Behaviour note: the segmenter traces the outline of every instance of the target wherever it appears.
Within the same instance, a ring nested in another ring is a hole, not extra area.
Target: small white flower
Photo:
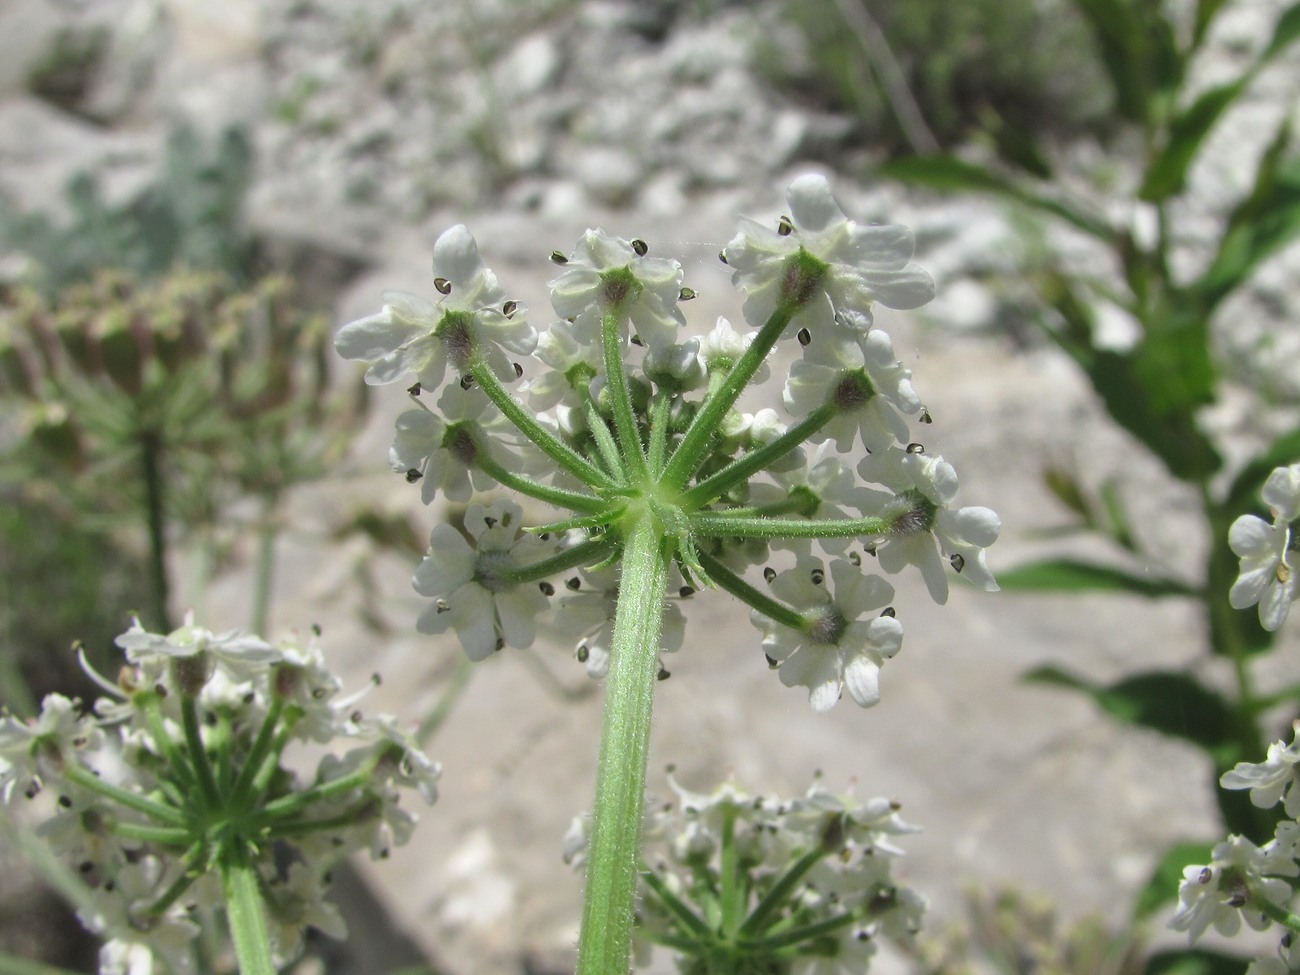
[[[1266,481],[1262,494],[1273,516],[1272,525],[1253,515],[1242,515],[1229,527],[1229,547],[1241,559],[1240,572],[1230,591],[1230,603],[1234,608],[1243,609],[1258,604],[1261,624],[1266,630],[1275,631],[1283,624],[1300,589],[1300,557],[1295,523],[1300,516],[1300,464],[1275,469]]]
[[[128,661],[148,671],[169,661],[203,656],[226,668],[230,677],[239,680],[254,672],[261,671],[281,657],[279,650],[259,637],[248,635],[237,629],[217,633],[195,625],[193,611],[187,611],[181,627],[166,635],[148,633],[135,618],[132,627],[115,639],[115,644],[124,650]]]
[[[547,410],[563,403],[571,408],[584,409],[590,395],[591,382],[603,369],[600,345],[580,341],[573,323],[560,320],[540,335],[535,356],[549,368],[528,384],[526,391],[530,405],[537,411]]]
[[[1291,745],[1279,740],[1269,745],[1265,762],[1257,764],[1242,762],[1221,776],[1220,783],[1224,789],[1249,789],[1252,804],[1260,808],[1270,808],[1284,798],[1284,809],[1291,819],[1300,819],[1300,791],[1297,765],[1300,761],[1300,742],[1293,737]]]
[[[891,308],[912,310],[934,298],[934,283],[929,274],[910,260],[915,246],[912,231],[901,225],[862,226],[848,220],[834,199],[825,177],[805,174],[794,181],[786,192],[792,219],[786,233],[771,230],[742,217],[738,234],[725,248],[724,255],[737,284],[746,292],[745,320],[756,327],[766,322],[781,299],[790,259],[802,249],[828,266],[813,295],[800,309],[794,321],[815,331],[832,328],[838,315],[842,324],[863,331],[871,326],[871,304],[876,301]]]
[[[774,593],[804,617],[805,627],[795,630],[754,611],[751,621],[764,631],[763,650],[778,669],[780,678],[786,686],[808,686],[810,703],[816,712],[832,708],[846,687],[857,705],[870,708],[879,701],[879,671],[885,660],[899,653],[903,633],[901,624],[891,615],[862,620],[864,613],[886,606],[893,596],[893,588],[880,577],[865,575],[848,561],[832,560],[829,579],[820,559],[800,559],[794,568],[777,575],[770,584]]]
[[[335,337],[335,348],[344,358],[370,362],[365,382],[374,385],[396,382],[414,374],[423,387],[432,391],[442,383],[448,366],[461,373],[468,372],[476,356],[483,356],[496,375],[504,381],[515,379],[515,371],[505,351],[527,356],[536,348],[537,334],[518,308],[509,308],[495,276],[483,263],[474,238],[462,224],[443,233],[435,243],[433,257],[434,282],[443,296],[435,303],[403,292],[384,292],[382,311],[344,326]]]
[[[58,694],[49,694],[44,698],[39,716],[27,723],[7,715],[0,719],[0,800],[8,804],[16,790],[21,790],[27,798],[32,798],[40,791],[47,779],[59,779],[65,762],[71,760],[76,753],[97,746],[101,734],[92,717],[81,713],[78,702]]]
[[[1278,877],[1296,876],[1300,871],[1295,862],[1267,849],[1262,849],[1243,837],[1231,836],[1214,848],[1210,866],[1192,865],[1185,868],[1179,891],[1179,906],[1169,924],[1171,929],[1188,932],[1190,941],[1194,942],[1212,926],[1221,934],[1231,937],[1239,931],[1242,920],[1256,930],[1265,930],[1271,922],[1268,917],[1250,904],[1252,896],[1260,896],[1282,905],[1291,897],[1291,885]]]
[[[996,541],[1002,525],[996,513],[986,507],[952,507],[959,486],[955,470],[939,456],[895,447],[869,455],[857,467],[864,480],[884,485],[894,493],[888,496],[878,492],[875,507],[865,513],[892,520],[892,527],[878,542],[881,568],[892,574],[909,564],[918,567],[933,599],[940,605],[947,601],[949,586],[940,553],[965,578],[984,591],[995,591],[999,588],[987,565],[986,549]]]
[[[700,350],[700,339],[692,338],[683,343],[666,345],[649,349],[643,362],[643,372],[657,387],[674,393],[687,391],[701,387],[707,378],[707,372]]]
[[[676,261],[642,256],[630,241],[610,235],[599,229],[589,229],[578,242],[561,275],[550,283],[553,308],[563,318],[577,320],[579,340],[587,344],[600,346],[601,318],[612,304],[621,304],[623,313],[630,317],[633,328],[645,346],[652,349],[673,344],[685,319],[678,305],[683,278],[682,266]],[[626,269],[634,280],[631,293],[627,293],[621,280],[609,277],[609,272]]]
[[[837,407],[838,413],[810,439],[816,442],[833,439],[839,452],[852,452],[858,439],[869,452],[881,451],[908,438],[908,427],[900,414],[911,414],[920,410],[920,402],[911,384],[909,371],[896,360],[888,334],[873,329],[858,343],[847,346],[859,360],[858,365],[846,365],[853,360],[847,358],[834,365],[806,359],[792,364],[784,395],[785,403],[792,415],[803,416],[828,403]]]
[[[430,552],[416,569],[413,581],[416,592],[435,600],[419,617],[416,630],[428,634],[440,634],[453,627],[466,653],[477,662],[504,646],[523,648],[531,645],[536,633],[536,619],[546,608],[548,602],[536,583],[515,584],[508,574],[546,555],[544,545],[531,536],[518,534],[522,523],[522,509],[512,501],[498,501],[489,506],[472,502],[465,512],[465,527],[474,542],[473,548],[453,526],[443,523],[432,529]]]
[[[742,334],[734,329],[726,318],[719,317],[713,329],[700,340],[700,355],[710,376],[719,373],[725,375],[742,356],[757,335],[757,330]],[[766,359],[754,373],[750,384],[757,385],[765,384],[770,377],[770,369]]]
[[[422,501],[428,505],[440,492],[451,501],[468,501],[473,489],[485,490],[495,486],[495,481],[483,471],[466,461],[478,451],[468,427],[462,427],[458,435],[449,439],[448,432],[452,424],[476,423],[491,404],[479,390],[464,390],[453,384],[446,388],[439,400],[437,413],[420,406],[401,413],[395,423],[395,437],[389,453],[390,465],[395,472],[406,472],[410,481],[419,475]]]

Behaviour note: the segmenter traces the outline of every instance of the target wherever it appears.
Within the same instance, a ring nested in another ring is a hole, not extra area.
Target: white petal
[[[788,188],[786,197],[791,209],[791,215],[797,227],[802,231],[820,232],[835,223],[845,221],[845,215],[835,200],[825,177],[817,174],[806,174],[797,178]]]

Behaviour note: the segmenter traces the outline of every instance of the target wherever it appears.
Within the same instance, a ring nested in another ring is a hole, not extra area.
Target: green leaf
[[[943,191],[973,191],[999,195],[1053,215],[1098,239],[1108,242],[1114,237],[1112,229],[1101,220],[1081,213],[1062,203],[1039,195],[985,168],[949,155],[933,155],[904,158],[886,163],[877,170],[880,175]]]
[[[1193,52],[1199,47],[1210,25],[1219,11],[1228,0],[1198,0],[1193,30],[1192,47]]]
[[[1204,93],[1190,106],[1171,121],[1165,144],[1148,166],[1144,181],[1138,193],[1140,199],[1150,202],[1160,202],[1183,191],[1188,170],[1209,132],[1223,113],[1242,92],[1253,75],[1247,74],[1236,81],[1215,87]]]
[[[1214,843],[1210,842],[1178,844],[1167,850],[1155,867],[1146,885],[1138,895],[1134,907],[1134,920],[1142,920],[1148,918],[1166,904],[1177,900],[1184,868],[1191,864],[1209,864]]]
[[[1099,686],[1054,667],[1048,666],[1031,671],[1024,678],[1029,681],[1073,688],[1091,697],[1104,712],[1127,724],[1147,728],[1194,744],[1213,755],[1224,754],[1236,747],[1232,735],[1233,710],[1222,697],[1205,687],[1189,674],[1167,671],[1152,671],[1130,677],[1109,686]]]
[[[1178,581],[1135,575],[1123,569],[1064,559],[1038,562],[998,572],[998,581],[1003,590],[1034,591],[1113,591],[1126,592],[1150,598],[1169,596],[1196,596],[1195,590]]]
[[[1249,277],[1257,265],[1300,234],[1300,159],[1288,158],[1291,133],[1289,124],[1284,122],[1261,159],[1251,194],[1236,207],[1221,238],[1219,250],[1210,267],[1196,286],[1199,298],[1208,312]]]
[[[1300,3],[1295,3],[1283,13],[1275,27],[1273,38],[1261,57],[1261,62],[1271,59],[1291,44],[1300,38]]]
[[[1075,5],[1087,20],[1092,30],[1100,58],[1110,78],[1116,94],[1116,108],[1124,118],[1141,123],[1147,121],[1149,108],[1149,93],[1140,49],[1143,30],[1134,5],[1120,0],[1075,0]]]

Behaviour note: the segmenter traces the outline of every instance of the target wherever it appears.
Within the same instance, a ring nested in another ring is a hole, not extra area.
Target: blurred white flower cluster
[[[894,590],[866,566],[893,572],[916,566],[936,602],[946,602],[952,573],[987,591],[997,589],[984,552],[999,536],[1000,519],[986,507],[959,507],[953,467],[912,439],[907,417],[931,421],[887,335],[873,326],[872,305],[914,309],[934,296],[932,278],[912,260],[913,236],[905,226],[856,224],[844,215],[821,176],[803,176],[788,188],[789,215],[769,229],[747,219],[721,254],[744,298],[745,333],[722,318],[705,334],[686,335],[683,303],[694,296],[677,261],[650,256],[648,244],[589,229],[571,253],[551,255],[562,270],[551,286],[555,321],[538,335],[518,302],[508,299],[463,225],[445,232],[433,248],[435,301],[388,293],[381,312],[342,327],[335,344],[342,356],[368,362],[368,383],[410,382],[414,407],[399,418],[390,457],[394,470],[421,484],[423,500],[468,501],[475,492],[500,486],[566,512],[548,525],[524,526],[521,506],[503,501],[470,505],[462,528],[434,528],[429,555],[415,573],[415,589],[431,601],[418,620],[422,633],[455,632],[468,656],[479,661],[500,648],[530,646],[542,621],[556,621],[594,677],[608,670],[625,534],[643,513],[653,514],[671,561],[661,652],[681,646],[679,601],[712,585],[750,604],[770,663],[785,684],[805,686],[816,710],[830,708],[845,691],[862,707],[876,703],[878,668],[901,647],[902,627],[887,604]],[[782,339],[800,348],[776,408],[747,413],[736,405],[746,386],[768,379],[770,353]]]
[[[1300,721],[1294,724],[1292,742],[1276,741],[1269,748],[1264,763],[1239,763],[1219,779],[1224,789],[1248,790],[1252,805],[1267,810],[1281,803],[1285,814],[1270,841],[1260,847],[1241,836],[1231,836],[1214,847],[1210,864],[1187,866],[1179,892],[1179,907],[1169,926],[1187,932],[1193,942],[1211,928],[1228,937],[1240,931],[1242,923],[1261,932],[1277,924],[1285,930],[1278,952],[1253,962],[1249,975],[1269,975],[1300,970],[1300,957],[1293,953],[1293,945],[1300,934],[1300,918],[1290,912],[1296,879],[1300,874],[1300,767]]]
[[[329,670],[315,639],[274,644],[238,632],[216,633],[198,627],[188,615],[183,626],[170,634],[148,633],[137,623],[117,640],[127,659],[114,683],[86,667],[105,693],[89,711],[60,694],[47,696],[35,720],[0,717],[0,797],[5,803],[54,798],[39,832],[87,885],[94,908],[81,914],[82,922],[108,940],[101,954],[101,973],[147,972],[155,955],[175,974],[193,971],[199,926],[224,908],[221,865],[233,855],[250,861],[256,871],[275,958],[292,960],[308,925],[337,938],[345,933],[343,919],[325,898],[331,866],[361,848],[380,858],[408,839],[416,817],[399,802],[403,791],[415,788],[428,804],[436,800],[439,769],[388,716],[364,716],[357,703],[366,690],[343,696],[340,679]],[[342,755],[326,754],[306,781],[282,764],[283,751],[294,742],[332,743],[340,738],[354,746]]]
[[[733,970],[808,975],[859,975],[866,971],[882,937],[910,945],[921,924],[926,902],[923,896],[897,882],[891,874],[893,863],[903,852],[894,839],[917,829],[901,820],[896,803],[880,798],[861,802],[847,795],[835,795],[816,781],[805,795],[794,799],[751,794],[729,781],[706,795],[686,790],[669,776],[677,800],[659,805],[648,801],[643,838],[643,866],[636,933],[638,965],[649,965],[652,945],[676,952],[682,972],[711,972],[707,961],[728,958]],[[577,866],[586,856],[588,823],[576,818],[565,840],[565,859]]]

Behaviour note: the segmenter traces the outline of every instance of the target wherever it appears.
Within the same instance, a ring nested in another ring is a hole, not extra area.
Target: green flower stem
[[[221,800],[210,761],[202,738],[197,703],[194,697],[182,694],[181,699],[182,724],[188,749],[190,762],[195,771],[206,806],[210,809],[218,809],[221,805]]]
[[[276,975],[270,952],[269,938],[256,870],[249,860],[247,849],[240,838],[236,838],[221,851],[219,864],[231,935],[235,948],[241,975]]]
[[[148,912],[155,917],[160,916],[180,898],[200,874],[197,868],[206,853],[205,846],[201,841],[191,845],[180,861],[181,869],[177,877],[168,887],[148,908]]]
[[[699,551],[698,556],[704,569],[715,583],[753,608],[779,623],[792,629],[803,632],[808,624],[801,614],[761,592],[734,573],[723,564],[705,552]]]
[[[365,786],[371,779],[382,756],[377,753],[350,774],[271,801],[258,810],[256,820],[258,824],[267,824],[294,814],[313,804]]]
[[[503,485],[525,495],[559,507],[590,514],[602,511],[606,505],[599,497],[542,484],[532,479],[509,471],[481,449],[475,462],[477,466]]]
[[[183,828],[186,824],[186,818],[180,810],[156,801],[148,797],[111,784],[75,763],[65,763],[63,771],[68,780],[122,806],[143,814],[167,826]]]
[[[754,474],[779,460],[829,422],[838,413],[834,406],[825,404],[814,411],[778,438],[738,458],[724,468],[688,490],[682,495],[680,503],[684,510],[691,511],[697,510],[720,497],[733,487],[746,481]]]
[[[785,930],[767,937],[745,940],[742,944],[751,953],[766,953],[797,946],[833,933],[854,922],[857,918],[851,913],[846,913],[818,923]]]
[[[281,723],[269,752],[258,766],[254,766],[255,772],[246,802],[249,808],[264,796],[280,766],[280,758],[291,736],[293,727],[302,712],[292,713]]]
[[[601,458],[607,470],[616,478],[625,483],[627,479],[625,466],[614,436],[610,431],[594,402],[588,400],[586,407],[586,416],[587,424]]]
[[[356,826],[367,818],[373,817],[375,805],[372,799],[366,798],[359,805],[340,814],[323,819],[295,819],[280,821],[267,828],[265,835],[272,840],[295,836],[307,835],[313,833],[347,829]]]
[[[523,584],[542,580],[576,566],[591,565],[602,560],[612,550],[612,543],[606,538],[590,539],[539,562],[501,573],[505,579],[516,584]]]
[[[1250,900],[1253,907],[1274,921],[1284,926],[1293,932],[1300,934],[1300,916],[1290,912],[1286,908],[1251,890]]]
[[[647,505],[641,509],[626,530],[622,574],[611,652],[611,665],[606,684],[606,705],[594,807],[577,975],[612,975],[627,972],[639,858],[639,846],[654,689],[656,682],[669,557],[663,528]]]
[[[890,520],[876,517],[867,517],[856,519],[780,519],[742,514],[736,515],[725,510],[714,512],[697,512],[690,517],[692,533],[704,537],[786,538],[821,538],[866,536],[877,537],[886,534],[890,527]]]
[[[624,320],[618,305],[605,313],[602,319],[602,346],[606,377],[606,385],[625,469],[633,483],[644,483],[647,478],[647,465],[638,430],[623,362],[619,324]]]
[[[680,491],[706,457],[711,439],[720,428],[722,422],[799,308],[799,303],[793,299],[781,302],[715,391],[709,395],[692,421],[664,471],[662,482],[672,489]]]
[[[714,935],[707,925],[679,898],[671,890],[653,870],[643,869],[640,876],[655,893],[666,908],[684,927],[689,928],[696,937],[705,941],[711,941]]]
[[[241,808],[247,800],[254,779],[271,748],[284,706],[284,699],[277,696],[273,699],[266,715],[233,785],[229,792],[229,806],[233,808]]]
[[[427,748],[438,730],[451,712],[454,706],[467,686],[474,671],[474,661],[464,654],[457,654],[456,668],[448,681],[435,705],[420,723],[413,736],[421,748]]]
[[[740,927],[738,933],[742,936],[753,936],[764,929],[768,919],[781,905],[788,901],[796,885],[818,861],[825,857],[825,850],[818,849],[805,854],[787,869],[779,879],[768,891],[754,910]]]
[[[196,788],[194,769],[186,759],[166,728],[161,712],[161,701],[157,693],[147,692],[141,701],[142,695],[136,695],[134,700],[144,713],[152,741],[165,757],[180,787],[189,794]]]
[[[672,398],[663,391],[655,394],[650,410],[650,440],[647,452],[647,461],[651,475],[657,479],[662,473],[665,461],[670,422],[670,411]]]
[[[489,398],[514,426],[560,466],[588,485],[607,488],[614,485],[610,477],[576,452],[539,423],[531,412],[508,392],[485,361],[479,359],[471,366],[471,375]]]
[[[735,838],[736,807],[728,803],[723,810],[723,816],[720,858],[720,871],[721,887],[719,898],[722,915],[722,929],[728,932],[735,931],[743,916],[748,892],[746,886],[740,882],[742,873]]]

